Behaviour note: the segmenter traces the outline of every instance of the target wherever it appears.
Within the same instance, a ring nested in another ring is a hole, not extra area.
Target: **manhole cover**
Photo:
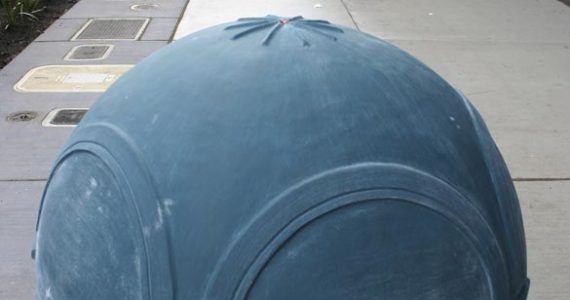
[[[14,86],[15,90],[21,92],[103,92],[124,73],[130,69],[133,65],[49,65],[32,69]]]
[[[136,4],[131,6],[130,9],[136,11],[141,11],[154,9],[158,7],[158,5],[156,4],[146,3],[148,4]]]
[[[74,36],[71,40],[135,40],[139,38],[149,21],[148,17],[143,19],[90,19]]]
[[[65,57],[65,60],[73,61],[78,60],[99,60],[104,59],[108,56],[112,49],[114,45],[81,45],[73,48],[71,50]]]
[[[72,127],[77,125],[81,120],[85,114],[89,110],[85,108],[63,108],[59,109],[51,110],[41,124],[46,127]]]
[[[8,114],[7,120],[13,122],[25,122],[30,121],[36,118],[37,117],[37,113],[36,112],[28,111],[23,111],[21,112],[16,112],[9,115]]]

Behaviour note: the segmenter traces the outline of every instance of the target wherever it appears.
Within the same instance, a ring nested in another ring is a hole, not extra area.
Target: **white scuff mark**
[[[103,213],[103,208],[100,206],[98,206],[97,209],[100,213]]]
[[[431,12],[430,13],[429,11],[428,16],[432,16],[435,14]]]
[[[146,226],[144,226],[143,229],[143,234],[145,237],[149,237],[150,235],[150,229]]]
[[[162,210],[160,206],[157,206],[157,210],[158,218],[155,222],[154,225],[155,230],[156,230],[160,229],[163,224],[163,214]]]
[[[298,254],[298,251],[294,250],[291,250],[287,251],[287,258],[292,259],[296,258]]]
[[[92,190],[88,189],[85,191],[85,198],[90,198],[90,197],[93,192]]]
[[[152,124],[154,125],[158,119],[158,114],[154,114],[152,118],[151,123]]]
[[[164,199],[163,201],[166,214],[170,216],[171,214],[172,213],[170,208],[174,205],[174,201],[172,199],[168,198]]]
[[[96,188],[98,185],[97,181],[94,177],[90,177],[90,180],[89,178],[91,188]]]
[[[314,8],[322,8],[322,5],[319,3],[318,3],[314,5]]]
[[[456,125],[456,126],[457,129],[461,129],[461,126],[460,125]]]
[[[455,118],[452,116],[450,116],[449,119],[450,121],[455,122]]]
[[[51,291],[51,287],[48,287],[45,292],[45,299],[53,299],[53,297]]]
[[[138,276],[136,277],[140,277],[141,273],[141,268],[140,257],[138,252],[137,250],[136,256],[135,254],[133,258],[134,260],[134,264],[136,272]]]

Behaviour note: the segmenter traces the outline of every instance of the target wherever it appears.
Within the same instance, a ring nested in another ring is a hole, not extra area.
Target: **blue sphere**
[[[124,75],[100,97],[77,127],[56,161],[43,196],[37,228],[36,259],[39,296],[61,299],[525,299],[528,288],[524,234],[519,204],[508,170],[479,114],[464,96],[417,59],[376,37],[318,19],[268,17],[247,18],[199,31],[156,52]]]

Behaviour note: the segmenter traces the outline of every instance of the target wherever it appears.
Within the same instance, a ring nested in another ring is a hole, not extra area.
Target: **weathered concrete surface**
[[[145,17],[150,16],[154,18],[179,18],[187,2],[186,0],[164,0],[142,1],[132,1],[102,0],[82,0],[75,5],[62,17],[67,19],[74,18],[92,18],[107,17],[111,16],[116,17]],[[145,9],[130,9],[135,4],[139,5],[144,4],[151,4],[155,5],[154,7]]]
[[[570,299],[570,233],[569,226],[570,204],[569,200],[570,190],[570,181],[554,181],[552,182],[517,182],[516,186],[520,199],[523,213],[527,245],[528,269],[531,285],[529,296],[529,300],[559,300]]]
[[[462,40],[471,41],[475,40],[498,41],[535,42],[559,42],[570,38],[568,14],[568,7],[556,0],[519,0],[497,1],[462,1],[444,0],[427,1],[415,0],[405,1],[389,0],[385,1],[365,0],[343,0],[354,18],[360,29],[390,40],[398,39],[413,40]]]
[[[35,232],[35,222],[41,194],[45,181],[30,181],[4,182],[0,181],[0,299],[35,299],[35,284],[33,260],[31,258]]]

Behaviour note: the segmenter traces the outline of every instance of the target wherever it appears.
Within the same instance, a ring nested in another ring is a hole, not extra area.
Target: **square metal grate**
[[[141,18],[137,19],[91,19],[73,36],[72,40],[137,40],[141,35],[149,22],[149,18]]]
[[[45,127],[73,127],[77,125],[81,120],[86,113],[87,113],[88,109],[84,108],[62,108],[50,111],[44,120],[43,119],[42,125]]]
[[[99,60],[105,59],[109,54],[113,48],[113,45],[81,45],[73,48],[67,54],[64,59],[70,61]]]

